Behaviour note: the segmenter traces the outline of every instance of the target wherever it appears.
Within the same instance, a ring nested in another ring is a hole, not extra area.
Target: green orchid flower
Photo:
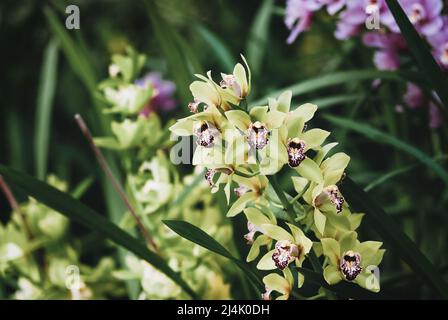
[[[359,242],[357,239],[357,233],[352,231],[347,233],[338,241],[331,238],[325,238],[321,239],[323,253],[328,259],[329,264],[324,268],[324,277],[327,283],[332,285],[344,280],[349,282],[353,282],[366,289],[375,292],[380,290],[380,282],[372,272],[380,263],[383,257],[385,250],[380,248],[383,242],[371,241]]]
[[[234,217],[245,209],[249,203],[260,204],[267,204],[267,200],[263,197],[263,193],[266,188],[268,184],[268,180],[265,176],[261,175],[248,178],[242,177],[235,174],[233,180],[240,185],[236,191],[238,198],[232,205],[225,216],[230,217]]]
[[[265,234],[261,226],[266,224],[271,225],[277,225],[277,220],[273,214],[264,214],[264,212],[271,213],[265,206],[262,211],[263,206],[256,207],[250,207],[245,209],[244,212],[248,221],[247,224],[248,229],[248,233],[243,236],[251,246],[245,261],[249,262],[254,261],[258,256],[260,252],[260,248],[264,246],[270,247],[272,243],[272,238]],[[260,234],[256,237],[254,236],[258,233]]]
[[[263,278],[263,282],[265,285],[265,291],[262,295],[262,300],[271,300],[270,294],[274,291],[280,293],[280,296],[277,297],[276,300],[288,300],[292,289],[294,280],[290,272],[285,272],[284,277],[283,277],[276,273],[272,273],[268,275]],[[285,269],[288,270],[290,269]]]
[[[303,193],[304,189],[309,185],[303,195],[304,200],[311,206],[314,208],[314,223],[316,226],[317,230],[320,234],[324,234],[327,213],[341,213],[346,207],[345,201],[338,188],[337,184],[341,179],[351,158],[344,153],[340,152],[335,154],[321,163],[319,169],[322,175],[322,179],[320,182],[312,181],[310,182],[302,177],[294,177],[293,181],[295,189],[298,193]]]
[[[296,266],[300,267],[305,259],[306,254],[308,254],[312,246],[312,241],[308,238],[305,235],[299,228],[291,224],[287,223],[291,233],[287,232],[286,230],[279,226],[271,224],[265,224],[261,225],[261,228],[266,235],[277,241],[274,248],[268,252],[262,257],[256,267],[261,270],[272,270],[277,268],[281,270],[286,269],[291,262],[295,262]]]
[[[112,105],[112,107],[103,111],[106,113],[120,113],[126,115],[134,115],[139,113],[150,99],[154,96],[154,90],[149,82],[145,87],[133,84],[123,84],[116,87],[107,87],[103,89],[104,97],[108,103]]]

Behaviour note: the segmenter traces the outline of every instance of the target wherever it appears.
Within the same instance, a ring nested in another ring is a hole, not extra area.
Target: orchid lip
[[[351,281],[355,280],[356,278],[362,270],[361,263],[361,255],[357,252],[355,252],[350,250],[346,252],[342,255],[342,256],[340,264],[340,269],[346,279],[346,280]]]
[[[284,270],[289,264],[291,260],[299,256],[299,250],[298,246],[292,243],[288,240],[281,240],[276,243],[274,252],[272,256],[272,260],[273,260],[277,268]]]
[[[205,180],[208,182],[211,187],[214,186],[213,178],[216,172],[216,170],[214,169],[207,169],[204,176]]]
[[[300,165],[301,163],[305,158],[305,143],[297,138],[293,138],[295,139],[290,139],[287,144],[288,159],[288,163],[290,167],[296,167]]]
[[[212,147],[215,139],[215,137],[218,133],[216,128],[212,125],[211,125],[206,122],[200,122],[198,126],[195,127],[194,134],[196,135],[197,139],[196,143],[201,146],[206,147]]]
[[[249,145],[253,148],[258,149],[262,149],[268,144],[270,132],[265,124],[258,121],[255,122],[250,124],[250,125],[247,131],[247,137]]]

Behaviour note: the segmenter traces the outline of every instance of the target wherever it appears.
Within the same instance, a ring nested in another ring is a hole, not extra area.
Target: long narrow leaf
[[[196,294],[180,276],[180,275],[171,269],[161,257],[147,249],[141,242],[131,236],[116,225],[112,223],[96,212],[71,196],[60,191],[32,177],[20,172],[1,165],[0,166],[0,174],[12,185],[25,193],[72,220],[77,222],[109,239],[130,251],[140,258],[145,260],[170,278],[194,298],[196,298]]]
[[[400,228],[390,216],[365,192],[354,182],[347,176],[341,186],[344,196],[351,207],[358,212],[364,212],[367,225],[371,226],[383,239],[387,248],[393,249],[395,254],[400,256],[409,266],[414,272],[417,277],[423,277],[431,287],[435,289],[443,298],[448,298],[448,286],[436,268],[422,253],[419,249]]]
[[[421,72],[432,86],[442,101],[444,106],[444,110],[446,111],[448,107],[448,92],[446,89],[448,86],[448,78],[442,71],[429,50],[428,47],[418,33],[410,21],[397,0],[385,0],[400,29],[402,34],[405,39],[410,50],[415,58]]]
[[[253,23],[252,23],[246,48],[247,58],[248,61],[251,66],[251,70],[254,75],[258,75],[261,71],[262,64],[267,45],[270,22],[272,15],[273,6],[274,0],[264,0],[256,14]]]
[[[200,36],[207,42],[214,54],[218,59],[225,71],[228,73],[232,72],[235,63],[235,59],[225,44],[225,43],[209,30],[201,24],[196,24],[195,28]]]
[[[413,146],[397,138],[365,124],[361,124],[357,122],[330,115],[323,115],[324,118],[334,124],[359,133],[376,142],[390,145],[399,150],[403,151],[416,158],[432,170],[448,185],[448,172],[441,166],[425,153]]]
[[[419,78],[411,73],[407,73],[373,70],[353,70],[349,71],[338,72],[329,74],[306,80],[300,83],[272,92],[268,95],[252,103],[252,105],[262,105],[267,103],[269,97],[276,97],[286,90],[291,90],[293,97],[327,87],[347,83],[352,83],[358,81],[379,79],[401,81],[411,80],[415,82]]]
[[[208,234],[199,228],[185,221],[173,220],[163,220],[163,223],[171,229],[182,237],[203,247],[209,250],[233,261],[238,267],[242,269],[252,282],[253,283],[260,288],[262,287],[262,283],[257,276],[251,269],[247,264],[234,257],[230,252]]]
[[[47,171],[47,165],[49,145],[50,129],[50,123],[53,101],[56,85],[57,68],[58,58],[58,40],[52,39],[45,50],[39,85],[38,94],[36,116],[36,124],[34,140],[35,154],[35,165],[37,177],[41,180],[45,178]]]

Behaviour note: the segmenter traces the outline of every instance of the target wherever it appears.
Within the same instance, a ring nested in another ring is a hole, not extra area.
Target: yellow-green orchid
[[[385,250],[380,248],[383,242],[371,241],[359,242],[357,239],[357,233],[353,231],[347,233],[338,241],[332,238],[325,238],[321,239],[323,253],[328,259],[329,265],[324,268],[324,277],[327,283],[331,285],[335,284],[343,280],[356,283],[360,286],[370,291],[377,292],[380,290],[380,286],[379,281],[372,272],[380,263],[384,254]]]
[[[290,272],[286,272],[283,277],[276,273],[272,273],[268,275],[263,278],[263,282],[265,285],[265,291],[262,295],[262,300],[271,300],[271,294],[273,290],[281,294],[275,300],[288,300],[292,289],[294,280]]]
[[[291,224],[287,223],[291,233],[287,232],[286,230],[279,226],[271,224],[263,224],[261,227],[264,233],[271,238],[277,241],[274,249],[268,252],[262,257],[257,266],[258,269],[263,270],[272,270],[277,268],[283,271],[294,260],[297,266],[301,266],[305,258],[305,255],[308,254],[312,246],[312,241],[308,238],[305,235],[299,228]]]

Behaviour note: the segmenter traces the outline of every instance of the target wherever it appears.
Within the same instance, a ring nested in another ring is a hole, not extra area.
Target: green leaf
[[[162,258],[150,250],[138,240],[134,238],[93,210],[71,196],[60,191],[51,186],[25,174],[7,167],[0,165],[0,174],[12,185],[24,193],[34,198],[70,219],[79,223],[109,239],[130,251],[140,258],[145,260],[169,277],[189,294],[193,299],[197,297],[195,293],[189,286],[180,276],[180,275],[171,269]]]
[[[363,96],[359,94],[345,94],[343,95],[336,95],[328,97],[320,98],[313,100],[309,101],[313,104],[317,105],[320,111],[321,110],[326,109],[331,107],[333,106],[340,105],[357,101]]]
[[[35,165],[37,177],[42,180],[44,180],[47,173],[47,166],[50,131],[50,123],[53,101],[56,85],[58,54],[58,42],[54,39],[52,39],[47,46],[44,53],[44,59],[41,71],[38,93],[36,116],[36,122],[34,142],[35,152]]]
[[[414,57],[421,72],[437,93],[443,103],[445,112],[448,105],[448,92],[446,89],[448,85],[448,79],[445,73],[441,69],[435,60],[423,39],[419,35],[401,7],[398,1],[394,0],[385,0],[400,29],[402,34],[405,39],[410,50]]]
[[[170,73],[176,83],[176,87],[182,101],[182,103],[186,105],[192,99],[188,88],[192,78],[192,74],[188,68],[189,62],[181,49],[181,46],[178,42],[175,35],[176,31],[173,27],[169,25],[162,16],[158,4],[153,0],[147,0],[145,2],[147,10],[157,41],[169,68]],[[200,70],[196,70],[198,73]]]
[[[439,176],[445,183],[448,187],[448,172],[425,153],[413,146],[395,137],[364,124],[357,122],[329,115],[323,115],[324,118],[334,124],[359,133],[376,142],[382,143],[390,145],[399,150],[403,151],[416,158],[439,175]]]
[[[262,288],[262,284],[259,278],[249,266],[245,263],[235,257],[225,248],[212,237],[198,227],[191,224],[185,221],[173,220],[163,220],[162,222],[168,227],[182,237],[207,249],[224,257],[233,261],[249,278],[257,287]]]
[[[84,55],[69,34],[61,22],[62,19],[58,18],[54,11],[47,6],[44,10],[46,18],[53,33],[59,40],[63,51],[74,71],[83,82],[92,94],[95,90],[96,82],[95,76],[92,69]]]
[[[198,33],[205,41],[210,47],[214,54],[218,59],[224,69],[228,73],[232,72],[234,67],[235,59],[229,50],[224,42],[213,33],[205,27],[199,23],[195,25],[195,28]]]
[[[273,7],[274,0],[264,0],[256,14],[249,33],[249,36],[246,48],[247,55],[247,59],[251,67],[252,72],[255,76],[260,74],[264,55],[265,54],[268,41],[268,34]]]
[[[314,91],[315,90],[335,85],[347,83],[353,83],[357,81],[378,79],[400,81],[410,81],[414,82],[418,81],[418,77],[410,73],[373,70],[352,70],[348,71],[338,72],[316,77],[288,87],[277,90],[262,98],[256,101],[252,102],[252,105],[263,105],[267,103],[269,97],[275,97],[280,95],[284,90],[291,90],[293,97]]]
[[[400,256],[409,266],[414,272],[417,277],[423,277],[431,287],[435,289],[443,298],[448,298],[448,286],[445,281],[436,268],[422,253],[414,242],[412,242],[406,234],[397,226],[395,222],[373,199],[347,176],[341,186],[342,192],[353,210],[357,212],[365,212],[366,226],[371,226],[383,239],[387,247],[393,249],[395,254]]]

